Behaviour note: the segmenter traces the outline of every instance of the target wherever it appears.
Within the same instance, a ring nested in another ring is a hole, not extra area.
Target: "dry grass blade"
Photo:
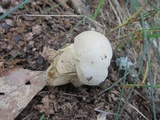
[[[134,106],[132,104],[128,102],[126,102],[126,101],[122,96],[121,100],[130,107],[138,112],[141,116],[147,120],[149,119],[145,117],[146,116],[141,113],[143,112],[141,112]],[[117,91],[112,91],[113,93],[119,96],[119,92]]]
[[[101,113],[102,113],[106,115],[117,115],[117,114],[109,112],[104,111],[97,108],[96,108],[93,110]],[[127,116],[125,115],[119,115],[122,116]]]
[[[26,16],[30,16],[35,17],[33,16],[40,17],[84,17],[91,21],[92,22],[100,26],[101,27],[105,27],[96,21],[84,15],[36,15],[26,14]]]
[[[132,22],[137,15],[149,4],[152,0],[151,0],[143,6],[136,12],[125,21],[124,20],[123,24],[120,25],[113,29],[108,33],[110,33],[128,24]]]
[[[142,83],[140,84],[144,84],[146,79],[148,75],[149,68],[148,67],[148,62],[147,60],[145,72],[143,78]]]
[[[109,0],[109,3],[118,21],[119,25],[122,24],[121,19],[122,21],[122,17],[121,12],[120,12],[117,10],[115,8],[112,3],[113,1],[111,3],[111,0]],[[120,19],[120,17],[121,17],[121,18]],[[119,34],[120,34],[120,33],[119,32]]]
[[[147,120],[150,120],[144,116],[146,115],[141,114],[143,113],[141,112],[134,106],[130,103],[126,102],[128,103],[128,107],[129,106],[133,109],[137,111],[141,116]],[[122,98],[122,100],[125,104],[126,103],[124,98]]]

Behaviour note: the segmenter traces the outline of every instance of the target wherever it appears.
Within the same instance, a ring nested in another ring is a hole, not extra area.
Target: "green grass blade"
[[[127,75],[125,75],[120,79],[118,80],[114,83],[112,83],[114,84],[109,87],[101,91],[100,94],[105,92],[111,89],[112,88],[124,79],[129,73],[128,71],[126,74]]]
[[[150,75],[149,76],[150,80],[149,78],[151,86],[151,90],[152,104],[152,108],[153,112],[154,120],[158,120],[156,118],[156,114],[155,105],[154,94],[153,81],[151,73],[151,69],[149,69],[149,73]],[[145,22],[142,16],[141,15],[142,19],[142,22],[143,34],[145,47],[144,48],[147,52],[149,49],[149,43],[148,42],[146,29]],[[147,60],[150,67],[150,59],[148,51],[146,55],[147,56]]]
[[[5,13],[1,16],[0,15],[0,20],[4,19],[6,17],[13,12],[22,7],[24,7],[22,6],[26,4],[30,1],[29,0],[25,0],[25,1],[21,3],[15,7]]]
[[[45,114],[43,113],[39,120],[44,120],[45,116]]]
[[[153,34],[147,34],[147,38],[156,38],[160,37],[160,34],[155,34],[157,33]]]
[[[102,7],[104,3],[104,0],[100,0],[99,5],[98,3],[97,10],[96,8],[93,18],[95,21],[97,17],[99,13],[99,12]]]
[[[160,88],[160,84],[152,85],[154,86],[143,84],[124,84],[123,87],[135,87],[133,86],[138,87],[142,87],[147,88],[151,87],[156,88]]]

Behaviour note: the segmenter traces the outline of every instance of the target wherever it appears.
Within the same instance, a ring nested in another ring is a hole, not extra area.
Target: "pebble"
[[[1,47],[2,49],[6,49],[7,47],[7,43],[3,42],[1,45]]]
[[[23,49],[24,52],[28,52],[27,51],[26,45]]]
[[[37,50],[37,48],[33,48],[32,50],[33,52]]]
[[[13,58],[17,57],[20,53],[18,50],[12,50],[10,53],[10,54]]]
[[[3,23],[2,22],[1,27],[5,32],[6,33],[9,31],[10,27],[7,23]]]
[[[24,46],[25,42],[21,41],[18,42],[18,43],[21,47]]]
[[[41,64],[45,63],[44,62],[44,58],[43,57],[39,55],[36,61],[36,63]]]
[[[25,35],[26,40],[30,41],[31,40],[33,39],[33,33],[31,32],[26,34]]]
[[[65,29],[69,30],[72,26],[69,22],[68,22],[64,25]]]
[[[29,44],[32,48],[33,47],[35,42],[36,41],[30,41]]]
[[[22,36],[18,34],[14,36],[13,39],[16,43],[17,43],[22,40]]]
[[[50,16],[45,16],[46,21],[47,20],[51,20],[53,18]]]
[[[39,35],[42,31],[42,27],[39,25],[34,26],[32,27],[32,31],[34,35]]]
[[[10,19],[6,19],[5,21],[9,26],[13,26],[14,24],[12,20]]]
[[[9,50],[12,50],[13,48],[13,44],[12,46],[11,44],[7,46],[8,51]]]

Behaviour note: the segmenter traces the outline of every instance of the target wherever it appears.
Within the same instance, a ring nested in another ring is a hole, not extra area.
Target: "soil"
[[[18,65],[24,68],[36,71],[41,70],[43,71],[47,69],[50,63],[42,56],[42,52],[44,47],[49,47],[56,50],[63,47],[67,43],[73,43],[75,36],[83,31],[92,29],[96,29],[95,25],[87,20],[79,23],[84,18],[80,17],[62,17],[64,16],[56,17],[29,17],[24,14],[34,14],[65,15],[69,14],[73,15],[77,15],[76,9],[72,6],[70,2],[67,2],[68,7],[67,9],[63,6],[57,6],[57,2],[50,0],[42,0],[36,1],[32,0],[22,8],[14,12],[1,21],[0,22],[0,62],[3,62],[3,68],[0,72],[1,76],[3,72]],[[109,75],[104,83],[99,86],[93,87],[88,86],[84,86],[76,88],[71,84],[56,87],[46,86],[40,91],[28,105],[19,115],[15,120],[38,120],[45,115],[44,120],[96,120],[100,112],[98,111],[103,111],[108,112],[107,117],[108,120],[114,120],[116,112],[118,108],[120,89],[121,89],[120,84],[107,91],[100,94],[100,92],[108,87],[117,80],[117,68],[115,64],[115,60],[117,53],[114,54],[111,65],[109,69]],[[113,32],[108,35],[107,34],[110,30],[117,26],[117,20],[108,2],[105,1],[104,5],[98,16],[97,21],[106,27],[104,33],[108,38],[114,47],[115,37],[116,39],[117,32]],[[144,103],[143,97],[135,92],[133,94],[129,102],[136,107],[144,114],[146,118],[151,119],[153,118],[151,109],[148,103]],[[136,110],[129,106],[127,106],[122,113],[119,119],[122,120],[133,120],[137,119],[142,120],[144,119]],[[92,14],[93,14],[97,6],[99,1],[95,0],[91,1],[89,0],[86,4],[88,5]],[[7,4],[3,5],[2,8],[9,9],[11,6],[14,7],[19,3],[23,1],[21,0],[17,2],[13,0]],[[124,96],[124,99],[128,95],[129,89],[126,89]],[[47,11],[49,9],[54,6],[56,6],[54,9]],[[137,92],[141,91],[141,89],[136,89]]]

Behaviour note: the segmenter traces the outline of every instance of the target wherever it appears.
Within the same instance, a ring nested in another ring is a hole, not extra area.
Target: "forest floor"
[[[44,58],[42,54],[44,47],[49,47],[56,50],[63,47],[67,43],[74,43],[74,37],[80,33],[87,30],[95,30],[100,32],[106,35],[112,45],[113,49],[115,49],[117,42],[117,37],[118,33],[119,32],[115,31],[109,34],[110,30],[114,28],[118,25],[118,21],[116,16],[111,6],[107,0],[105,0],[104,4],[97,17],[98,23],[89,20],[90,16],[93,16],[99,2],[98,0],[89,0],[85,4],[90,11],[86,13],[89,18],[81,16],[77,17],[71,16],[62,16],[65,15],[77,15],[78,13],[76,8],[71,2],[67,2],[67,6],[63,5],[59,5],[59,3],[51,0],[40,0],[36,1],[32,0],[22,8],[14,12],[5,18],[0,22],[0,55],[1,53],[0,61],[3,65],[4,69],[0,73],[1,75],[6,71],[15,67],[16,66],[20,66],[26,69],[37,71],[45,71],[49,66],[49,62]],[[18,116],[15,120],[85,120],[95,120],[99,117],[105,113],[107,120],[111,120],[115,119],[117,112],[118,107],[120,100],[119,96],[122,88],[121,83],[117,84],[111,89],[105,92],[99,93],[104,90],[110,86],[120,78],[123,77],[124,71],[118,72],[118,68],[116,65],[116,58],[120,57],[120,51],[114,51],[114,55],[109,68],[109,74],[105,82],[100,85],[95,87],[85,86],[79,87],[75,87],[71,84],[56,87],[46,86],[33,98],[27,106]],[[137,86],[134,90],[128,104],[126,106],[119,117],[120,120],[140,120],[153,119],[151,107],[148,101],[143,97],[143,93],[141,92],[143,88]],[[17,2],[14,0],[12,2],[6,5],[1,4],[2,8],[9,9],[11,6],[14,7],[23,0]],[[129,93],[130,89],[126,87],[122,98],[121,99],[124,105],[127,97]],[[33,16],[27,16],[27,14],[36,15],[34,14],[45,15],[63,15],[61,16],[47,16],[43,17]],[[157,118],[160,118],[157,114]],[[99,25],[100,23],[103,27]],[[116,74],[121,74],[119,76]]]

